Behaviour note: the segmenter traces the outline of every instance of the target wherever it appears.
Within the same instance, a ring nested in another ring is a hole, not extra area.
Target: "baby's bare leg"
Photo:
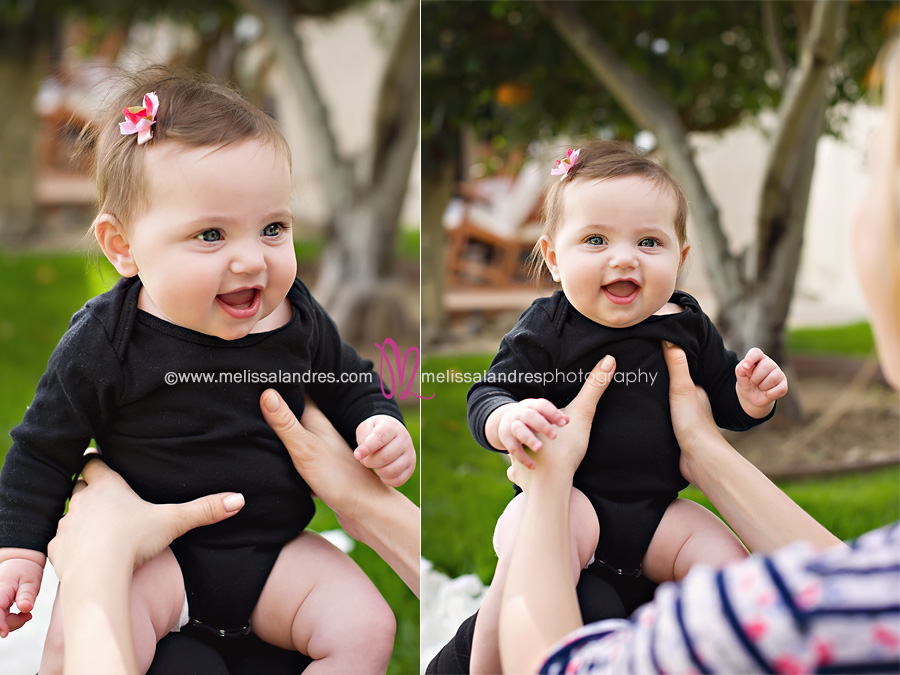
[[[303,672],[319,675],[323,673],[385,674],[393,651],[396,623],[392,611],[373,584],[352,559],[314,532],[304,532],[283,548],[267,580],[251,618],[251,629],[264,641],[282,648],[301,652],[316,660]]]
[[[175,627],[184,603],[184,583],[179,565],[170,550],[166,549],[163,553],[136,570],[133,577],[131,595],[133,633],[139,669],[142,674],[149,669],[155,654],[156,643]],[[61,675],[63,671],[63,625],[60,598],[58,594],[53,609],[40,667],[40,675]]]
[[[682,579],[693,564],[702,563],[716,567],[747,557],[748,552],[738,538],[722,520],[701,505],[687,499],[676,499],[668,507],[651,541],[642,563],[643,574],[656,583]]]
[[[509,503],[498,521],[495,536],[495,546],[498,562],[493,579],[479,610],[475,625],[470,663],[470,674],[475,675],[501,673],[498,630],[502,595],[513,549],[524,514],[527,496],[523,493],[518,495]],[[596,550],[599,534],[599,524],[592,506],[586,496],[574,487],[570,499],[570,528],[572,549],[573,579],[576,584],[581,571],[588,563]]]

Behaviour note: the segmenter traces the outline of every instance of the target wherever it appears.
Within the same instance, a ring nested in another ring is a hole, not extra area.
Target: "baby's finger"
[[[788,382],[782,371],[776,368],[760,383],[759,388],[771,397],[780,397],[787,393],[788,389]]]
[[[515,420],[510,426],[510,431],[516,440],[521,444],[528,447],[534,451],[539,451],[542,446],[541,442],[529,426],[521,420]]]
[[[555,438],[557,434],[556,427],[543,413],[533,409],[522,409],[519,419],[532,433],[532,435],[543,434],[549,438]]]
[[[778,370],[777,364],[771,359],[766,358],[756,364],[751,377],[751,382],[756,385],[759,386],[773,371]]]
[[[542,416],[551,424],[562,427],[569,421],[567,416],[552,403],[546,399],[533,399],[530,403],[530,408],[538,412]]]
[[[34,584],[30,582],[24,582],[19,585],[16,595],[15,602],[19,612],[29,613],[33,610],[38,591],[38,587]]]
[[[377,471],[377,473],[382,483],[390,487],[398,487],[406,482],[412,474],[415,466],[411,466],[406,457],[401,457],[390,464]]]
[[[375,450],[366,456],[358,460],[369,469],[380,469],[396,461],[399,457],[403,455],[403,443],[399,439],[395,439],[383,447]]]
[[[744,362],[748,363],[751,367],[758,362],[766,357],[765,353],[761,349],[754,347],[748,351],[743,360]]]
[[[29,612],[25,612],[21,613],[8,615],[8,622],[9,632],[14,631],[19,629],[26,623],[32,619],[32,614]]]
[[[510,448],[509,453],[512,458],[524,466],[529,469],[536,469],[536,462],[530,457],[522,446],[517,447],[519,448],[511,449]]]
[[[737,378],[745,380],[749,380],[751,378],[753,370],[753,364],[747,360],[743,360],[736,366],[735,371]]]

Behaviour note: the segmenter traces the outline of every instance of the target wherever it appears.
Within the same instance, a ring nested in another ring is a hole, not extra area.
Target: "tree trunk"
[[[448,318],[444,300],[446,261],[446,239],[442,219],[455,187],[456,165],[454,161],[449,159],[432,165],[436,170],[422,170],[422,231],[421,264],[423,270],[427,270],[426,274],[421,275],[421,305],[422,341],[423,345],[435,345],[447,339]],[[426,143],[422,153],[430,161],[434,159],[432,153],[425,153]]]
[[[50,73],[47,45],[35,44],[17,51],[0,49],[0,98],[4,103],[0,107],[0,174],[3,178],[0,182],[0,246],[16,246],[25,243],[38,224],[38,205],[36,200],[38,172],[38,143],[40,122],[34,110],[35,97],[41,82]]]

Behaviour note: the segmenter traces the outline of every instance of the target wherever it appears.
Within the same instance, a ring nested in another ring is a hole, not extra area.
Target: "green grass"
[[[0,392],[0,430],[5,441],[0,443],[0,464],[11,442],[8,433],[21,419],[33,396],[38,380],[43,373],[50,355],[66,328],[71,317],[89,298],[110,288],[119,276],[105,260],[95,263],[76,253],[66,254],[18,255],[0,254],[0,371],[4,379]],[[350,555],[367,573],[392,606],[398,622],[398,634],[390,672],[400,674],[417,672],[419,659],[418,646],[419,602],[387,565],[368,547],[359,543]],[[337,521],[330,509],[320,504],[311,528],[320,531],[338,528]],[[418,447],[420,422],[416,406],[403,410],[411,434]],[[401,490],[414,502],[419,503],[418,471]],[[298,244],[306,255],[309,251]]]
[[[870,327],[867,321],[843,326],[822,328],[797,329],[789,331],[787,339],[787,352],[797,354],[815,354],[849,356],[866,356],[874,353],[874,342]]]
[[[494,523],[513,494],[505,475],[506,461],[502,456],[483,449],[473,441],[467,427],[465,398],[469,383],[423,384],[423,394],[435,394],[434,400],[422,402],[423,419],[422,442],[425,451],[422,462],[422,491],[424,495],[422,517],[422,553],[440,570],[452,576],[475,572],[487,583],[491,578],[496,561],[491,545]],[[842,539],[852,538],[870,529],[900,519],[900,466],[874,472],[844,475],[832,478],[785,482],[779,486],[815,518]],[[422,372],[441,373],[454,371],[471,376],[487,368],[493,355],[431,356],[424,360]],[[682,495],[709,505],[700,491],[690,487]]]

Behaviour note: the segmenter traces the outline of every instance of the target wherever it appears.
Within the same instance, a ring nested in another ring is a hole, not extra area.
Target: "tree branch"
[[[787,56],[785,52],[780,29],[776,23],[774,7],[774,0],[761,0],[761,4],[764,32],[766,39],[766,43],[774,66],[779,76],[780,83],[786,82],[789,68]]]
[[[836,57],[840,43],[839,30],[842,25],[846,6],[844,0],[818,0],[813,8],[809,31],[803,44],[798,70],[788,87],[779,109],[779,123],[769,152],[760,201],[758,240],[759,248],[758,272],[765,270],[770,259],[769,254],[781,234],[775,216],[784,201],[789,199],[796,161],[788,161],[796,150],[799,139],[810,124],[817,124],[812,114],[820,107],[829,68]]]
[[[660,95],[652,85],[627,65],[599,36],[581,14],[577,3],[540,0],[537,4],[542,13],[551,21],[559,35],[582,60],[637,124],[654,132],[673,171],[683,182],[690,198],[692,217],[697,226],[708,273],[720,304],[725,305],[732,303],[742,287],[740,266],[736,258],[730,253],[726,236],[720,225],[718,209],[709,193],[693,159],[693,154],[687,141],[687,133],[674,107]]]

